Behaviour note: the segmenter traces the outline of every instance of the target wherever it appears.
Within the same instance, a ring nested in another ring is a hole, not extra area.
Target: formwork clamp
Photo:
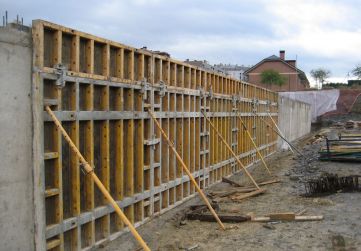
[[[146,78],[143,78],[140,82],[140,84],[141,88],[140,93],[143,94],[143,100],[147,100],[147,91],[150,90],[150,84],[151,83],[147,82]]]
[[[232,105],[235,106],[238,104],[236,103],[240,101],[240,97],[237,95],[232,95]]]
[[[198,86],[199,94],[201,98],[204,98],[206,96],[206,92],[202,86]]]
[[[257,107],[259,104],[259,100],[257,98],[253,98],[252,101],[252,109],[255,114],[257,111]]]
[[[210,87],[210,91],[209,89],[208,95],[211,101],[213,98],[213,90],[211,85]]]
[[[270,113],[270,107],[272,103],[270,100],[266,100],[266,112],[269,113]]]
[[[94,172],[95,168],[93,164],[91,167],[93,168],[91,170],[87,170],[84,164],[82,163],[80,163],[79,166],[80,166],[80,170],[82,171],[84,175],[87,175],[93,172]]]
[[[55,83],[57,87],[62,88],[65,86],[65,80],[67,69],[64,65],[60,64],[57,64],[54,66],[55,70],[55,74],[57,77],[56,81]]]
[[[159,95],[162,97],[164,97],[166,93],[167,89],[167,86],[164,81],[160,80],[158,84],[159,84]]]

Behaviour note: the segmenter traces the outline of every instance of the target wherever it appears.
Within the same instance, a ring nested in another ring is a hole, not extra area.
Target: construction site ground
[[[248,213],[253,213],[257,216],[263,216],[271,213],[282,212],[295,212],[306,209],[305,215],[324,215],[323,221],[258,223],[254,222],[225,223],[227,231],[221,230],[216,222],[206,222],[181,220],[190,205],[202,204],[198,195],[185,203],[145,224],[138,228],[141,235],[150,246],[152,250],[205,250],[210,251],[225,250],[229,251],[236,250],[361,250],[361,193],[338,193],[320,197],[308,197],[302,196],[305,192],[304,181],[310,178],[317,177],[324,173],[333,173],[341,176],[352,175],[359,175],[361,168],[359,163],[331,162],[326,161],[322,162],[317,159],[320,147],[325,144],[325,140],[318,137],[327,135],[330,139],[337,137],[339,130],[328,128],[324,128],[296,142],[297,146],[309,160],[308,166],[302,158],[287,151],[279,152],[267,158],[268,165],[273,173],[281,182],[263,186],[268,190],[264,194],[237,202],[219,203],[220,212],[234,212],[244,215]],[[119,238],[99,248],[99,250],[111,251],[116,250],[141,250],[138,245],[130,234],[124,234]],[[260,162],[250,169],[253,176],[258,182],[271,179]],[[225,190],[232,186],[227,183],[219,183],[206,190],[213,191]],[[241,182],[246,185],[251,184],[245,175],[235,174],[230,179]]]

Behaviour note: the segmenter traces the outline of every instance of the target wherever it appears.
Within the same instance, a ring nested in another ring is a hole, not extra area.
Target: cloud
[[[292,4],[287,4],[289,1],[281,0],[277,0],[275,5],[268,5],[268,11],[276,18],[272,25],[275,32],[281,40],[283,44],[302,49],[307,53],[316,53],[321,56],[332,59],[338,57],[348,57],[353,56],[357,47],[361,45],[361,26],[357,19],[358,14],[361,10],[361,6],[346,5],[342,2],[324,1],[313,1],[309,0],[303,1],[292,1]]]
[[[356,64],[361,62],[361,24],[358,19],[361,8],[358,0],[347,0],[343,1],[331,0],[292,0],[275,0],[271,2],[266,0],[230,0],[226,1],[206,0],[135,0],[73,1],[67,0],[55,1],[0,0],[0,5],[14,15],[18,13],[25,17],[26,24],[32,19],[41,18],[136,47],[146,46],[151,49],[167,51],[173,56],[179,59],[206,59],[213,63],[221,63],[254,64],[264,58],[277,53],[281,49],[286,49],[286,57],[298,59],[299,67],[307,73],[313,68],[322,67],[330,69],[334,78],[343,78]]]

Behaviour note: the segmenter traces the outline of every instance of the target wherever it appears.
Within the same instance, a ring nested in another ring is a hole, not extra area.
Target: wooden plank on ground
[[[251,197],[261,194],[265,193],[266,191],[266,189],[259,189],[257,190],[256,190],[252,192],[240,195],[231,196],[230,198],[231,200],[235,200],[237,201],[245,199]]]
[[[285,213],[273,213],[269,215],[270,219],[273,220],[294,220],[296,216],[295,213],[291,212],[287,212]]]
[[[212,200],[214,202],[218,202],[216,203],[230,201],[230,200],[234,201],[238,201],[251,197],[261,194],[265,193],[266,189],[255,189],[254,191],[246,193],[243,193],[239,195],[231,195],[227,197],[226,196],[222,197],[219,197]]]
[[[225,177],[222,177],[222,182],[226,183],[239,187],[244,186],[239,183],[235,181],[229,179]]]
[[[323,220],[324,217],[322,215],[316,216],[300,216],[296,215],[294,220],[290,220],[293,221],[316,221]],[[276,221],[269,218],[271,217],[266,216],[264,217],[256,217],[251,220],[253,222],[263,222]]]
[[[222,182],[228,183],[232,185],[240,187],[244,187],[245,186],[240,183],[236,181],[230,180],[229,178],[223,177],[222,178]],[[257,184],[260,186],[262,186],[270,184],[277,183],[281,181],[280,179],[274,179],[266,181],[265,181]],[[250,188],[252,187],[248,187],[246,188]]]
[[[209,194],[210,196],[215,197],[224,197],[232,195],[236,193],[247,193],[252,192],[258,189],[254,188],[231,188],[233,189],[229,189],[221,191],[210,191]]]

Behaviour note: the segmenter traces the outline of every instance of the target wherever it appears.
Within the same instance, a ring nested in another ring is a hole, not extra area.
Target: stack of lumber
[[[266,189],[258,189],[255,187],[246,187],[236,181],[234,181],[223,176],[222,181],[222,182],[231,184],[232,186],[233,187],[229,187],[225,190],[209,191],[206,195],[211,198],[213,202],[217,203],[222,202],[230,202],[239,201],[255,196],[266,193]],[[270,180],[261,182],[258,183],[259,186],[264,186],[266,185],[280,182],[280,180],[278,179],[274,179]]]
[[[322,160],[346,161],[361,161],[361,138],[357,137],[347,137],[347,138],[340,136],[341,137],[345,139],[333,140],[326,139],[326,146],[321,148],[319,152],[319,159]]]
[[[230,188],[227,188],[227,190],[215,191],[211,191],[207,194],[212,200],[212,201],[217,203],[222,202],[240,201],[250,197],[265,193],[267,191],[264,189],[258,189],[251,187],[239,188],[234,187]]]

